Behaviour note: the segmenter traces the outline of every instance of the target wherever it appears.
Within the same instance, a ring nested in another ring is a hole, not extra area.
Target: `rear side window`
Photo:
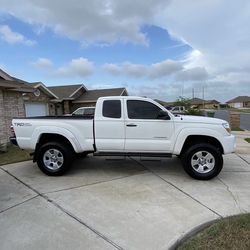
[[[105,100],[103,103],[103,115],[104,117],[113,118],[121,118],[121,101],[119,100]]]
[[[128,100],[127,102],[128,116],[130,119],[157,119],[159,112],[161,109],[157,106],[149,102],[145,101],[132,100]]]

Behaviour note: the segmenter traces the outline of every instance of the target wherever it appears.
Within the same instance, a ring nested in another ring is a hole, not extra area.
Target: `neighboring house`
[[[76,85],[72,85],[56,86],[48,87],[49,90],[55,94],[58,97],[52,101],[55,103],[55,111],[56,115],[60,115],[72,113],[72,109],[71,107],[72,101],[76,100],[79,97],[87,91],[88,91],[86,87],[82,84],[78,84]]]
[[[157,99],[153,99],[160,104],[165,107],[173,107],[174,106],[174,102],[168,102]]]
[[[191,107],[193,107],[201,109],[218,109],[219,107],[220,102],[219,102],[216,100],[205,100],[198,98],[195,98],[191,99]]]
[[[25,113],[27,117],[37,116],[56,115],[56,106],[53,100],[58,98],[54,93],[49,90],[42,82],[36,82],[34,83],[29,83],[30,86],[34,89],[34,93],[27,93],[23,94],[23,97],[25,109]]]
[[[226,102],[230,107],[237,108],[250,108],[250,96],[239,96],[237,97],[232,99]]]
[[[23,81],[12,77],[5,72],[0,69],[0,145],[5,145],[9,141],[11,121],[13,117],[25,117],[25,108],[24,104],[23,95],[28,94],[33,94],[34,89]]]
[[[112,96],[127,96],[128,94],[126,88],[113,88],[111,89],[102,89],[92,90],[88,90],[80,96],[73,101],[72,100],[71,107],[71,112],[73,112],[75,110],[80,107],[84,107],[95,106],[96,104],[96,102],[99,97]]]

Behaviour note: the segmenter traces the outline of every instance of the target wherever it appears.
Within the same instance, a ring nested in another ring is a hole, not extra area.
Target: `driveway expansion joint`
[[[92,183],[80,185],[79,186],[71,187],[63,189],[47,192],[41,193],[42,194],[48,194],[55,193],[63,191],[66,191],[74,189],[82,188],[86,187],[100,184],[105,183],[106,183],[118,180],[127,178],[132,177],[137,175],[141,175],[146,173],[146,171],[148,172],[148,170],[145,171],[146,170],[143,170],[138,173],[130,175],[128,175],[112,179],[105,181],[100,181]]]
[[[36,195],[28,199],[18,203],[5,209],[0,211],[0,214],[5,212],[11,209],[23,204],[32,200],[40,196],[38,195]]]
[[[107,242],[115,248],[119,250],[126,250],[120,246],[95,229],[90,226],[77,217],[66,210],[54,201],[47,196],[45,194],[41,193],[35,189],[18,178],[12,174],[8,171],[0,167],[2,170],[11,176],[16,180],[24,185],[28,188],[30,189],[37,194],[35,197],[33,197],[30,199],[5,210],[5,211],[12,208],[22,204],[34,198],[40,197],[42,198],[51,204],[52,204],[62,212],[70,217],[74,220],[81,224],[83,226],[87,228],[99,237],[106,241]]]
[[[236,155],[250,166],[250,163],[245,159],[238,153],[235,153]]]
[[[220,218],[223,218],[223,216],[219,214],[219,213],[212,209],[207,206],[195,198],[172,183],[166,180],[159,175],[155,173],[155,172],[148,168],[143,165],[143,164],[132,158],[131,159],[133,160],[138,163],[138,164],[143,166],[150,172],[157,177],[163,181],[167,183],[190,198],[194,201],[198,203],[202,206],[210,211],[216,215]]]

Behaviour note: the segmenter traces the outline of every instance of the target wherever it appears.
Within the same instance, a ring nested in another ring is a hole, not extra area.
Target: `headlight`
[[[223,123],[222,125],[230,135],[231,132],[231,129],[229,123]]]

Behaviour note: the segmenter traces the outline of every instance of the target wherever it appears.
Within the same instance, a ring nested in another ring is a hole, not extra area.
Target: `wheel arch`
[[[76,153],[76,150],[73,143],[66,137],[60,134],[52,133],[41,133],[39,137],[36,144],[35,151],[35,152],[33,156],[33,161],[36,162],[40,147],[45,144],[51,142],[58,142],[56,143],[66,144],[71,148],[72,152]]]
[[[222,145],[220,141],[216,138],[212,136],[202,135],[191,135],[187,136],[181,148],[180,154],[183,154],[187,149],[193,145],[201,143],[204,143],[209,144],[216,147],[220,152],[222,154],[224,154],[224,150]]]

